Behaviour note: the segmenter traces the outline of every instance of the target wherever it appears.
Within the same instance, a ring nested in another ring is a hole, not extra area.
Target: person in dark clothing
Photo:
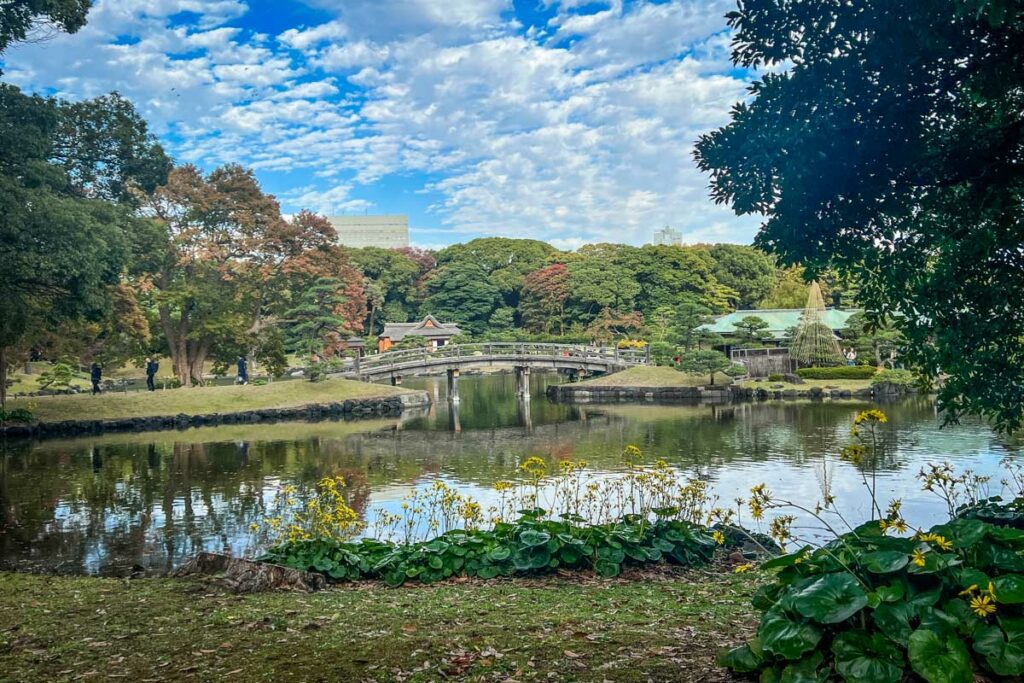
[[[90,374],[92,386],[92,393],[93,395],[101,393],[100,384],[102,377],[102,371],[100,365],[95,362],[92,365]]]
[[[246,358],[243,356],[239,356],[237,363],[237,378],[236,382],[243,385],[248,383],[247,364]]]
[[[155,391],[155,386],[154,379],[159,367],[158,363],[150,358],[146,358],[146,383],[148,391]]]

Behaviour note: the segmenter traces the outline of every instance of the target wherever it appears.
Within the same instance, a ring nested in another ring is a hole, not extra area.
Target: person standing
[[[98,362],[93,362],[91,366],[90,376],[92,385],[92,394],[95,395],[101,393],[100,384],[102,377],[102,372],[101,367]]]
[[[147,357],[146,360],[146,386],[149,391],[155,391],[155,381],[154,383],[155,375],[159,368],[159,363],[152,359]]]
[[[239,356],[237,363],[237,376],[236,383],[244,385],[248,383],[247,364],[245,356]]]

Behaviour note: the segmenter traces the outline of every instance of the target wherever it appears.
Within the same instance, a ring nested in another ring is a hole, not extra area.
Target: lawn
[[[66,420],[94,420],[173,415],[182,413],[190,415],[239,412],[265,408],[283,408],[322,403],[332,403],[354,398],[384,397],[409,392],[409,390],[384,385],[337,379],[329,379],[321,382],[297,381],[282,381],[260,386],[217,386],[159,390],[154,392],[108,393],[98,396],[86,394],[13,399],[8,402],[9,408],[29,408],[41,422],[52,422]]]
[[[129,680],[346,681],[719,681],[732,679],[712,663],[717,650],[748,637],[756,622],[748,599],[757,582],[746,575],[661,570],[612,580],[576,577],[492,582],[464,581],[431,586],[390,589],[374,585],[338,588],[317,593],[277,593],[237,596],[193,580],[62,578],[0,573],[0,680],[22,681],[118,678]]]
[[[671,367],[657,366],[637,366],[615,373],[583,381],[580,386],[606,387],[613,388],[663,388],[704,386],[709,384],[709,375],[693,375],[685,374]],[[715,386],[732,384],[732,378],[718,372],[715,377]]]

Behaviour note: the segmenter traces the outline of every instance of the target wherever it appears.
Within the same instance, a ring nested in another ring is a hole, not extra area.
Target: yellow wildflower
[[[726,539],[724,534],[720,531],[714,531],[711,535],[715,542],[719,545],[724,545]]]
[[[971,609],[980,617],[984,618],[996,612],[996,607],[992,598],[988,595],[980,595],[972,598],[970,604]]]
[[[915,549],[913,553],[911,561],[916,565],[921,567],[925,566],[926,562],[924,553],[919,549]]]
[[[854,422],[855,425],[859,425],[865,422],[872,422],[883,423],[887,422],[887,416],[881,410],[875,409],[862,411],[855,417]]]
[[[958,593],[959,596],[971,595],[978,590],[978,584],[972,584],[967,588]]]
[[[734,569],[734,573],[739,574],[749,572],[755,566],[751,563],[744,563],[739,565]]]
[[[941,549],[945,551],[951,550],[953,546],[951,542],[939,535],[933,535],[931,540]]]

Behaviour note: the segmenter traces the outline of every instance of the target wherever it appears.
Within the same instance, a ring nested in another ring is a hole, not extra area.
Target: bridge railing
[[[356,362],[352,359],[346,361],[342,372],[362,375],[397,366],[422,363],[426,365],[439,360],[481,357],[501,358],[506,357],[510,359],[536,357],[577,359],[581,361],[600,362],[617,365],[637,365],[648,363],[647,351],[634,349],[622,349],[612,346],[518,342],[481,342],[442,346],[437,348],[419,348],[398,350],[364,356]]]

